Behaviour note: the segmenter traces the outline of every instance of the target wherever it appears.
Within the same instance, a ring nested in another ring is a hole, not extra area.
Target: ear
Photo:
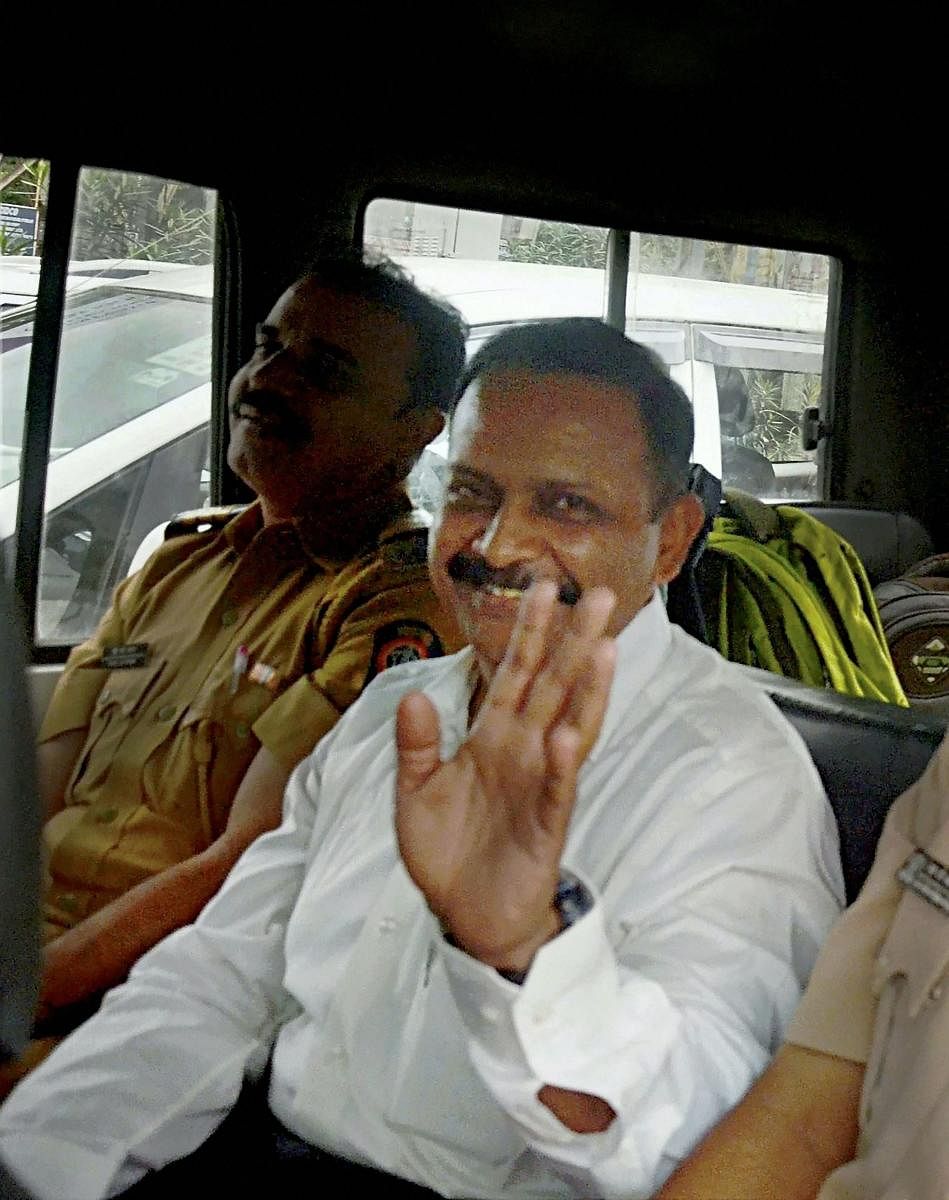
[[[653,579],[656,584],[666,584],[677,576],[692,544],[701,529],[705,519],[705,514],[699,498],[690,492],[677,498],[660,517],[659,542]]]

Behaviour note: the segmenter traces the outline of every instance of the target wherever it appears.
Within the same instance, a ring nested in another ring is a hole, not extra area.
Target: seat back
[[[821,777],[838,824],[847,903],[855,898],[870,868],[884,820],[892,802],[921,775],[946,730],[947,721],[880,702],[841,695],[833,691],[816,689],[756,668],[740,668],[773,699],[805,741]]]
[[[890,512],[877,508],[836,503],[793,501],[795,505],[831,527],[851,544],[860,556],[872,585],[897,577],[915,563],[931,555],[934,549],[930,535],[918,520],[906,513]]]

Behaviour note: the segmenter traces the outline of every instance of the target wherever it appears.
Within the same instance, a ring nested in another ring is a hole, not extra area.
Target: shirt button
[[[235,724],[235,734],[240,739],[245,739],[249,736],[250,728],[248,724],[244,722],[239,722]]]
[[[157,716],[160,721],[168,721],[173,717],[176,711],[176,706],[173,704],[164,704],[158,709]]]
[[[929,990],[929,1000],[936,1003],[941,997],[943,992],[943,988],[941,984],[936,984]]]
[[[97,823],[107,824],[112,822],[118,815],[118,808],[107,808],[95,812],[94,819]]]
[[[552,1009],[547,1005],[536,1007],[532,1014],[532,1020],[533,1024],[539,1026],[544,1024],[550,1020],[552,1016]]]
[[[78,898],[74,895],[70,894],[63,894],[58,899],[59,904],[66,912],[74,913],[78,910],[79,904]]]
[[[496,1024],[500,1019],[500,1012],[498,1008],[493,1005],[486,1004],[480,1007],[480,1014],[483,1020],[490,1024]]]
[[[398,927],[398,923],[393,917],[383,917],[378,923],[378,932],[382,934],[388,934],[394,932]]]
[[[234,625],[238,619],[238,610],[231,608],[224,610],[221,616],[221,624],[226,627]]]

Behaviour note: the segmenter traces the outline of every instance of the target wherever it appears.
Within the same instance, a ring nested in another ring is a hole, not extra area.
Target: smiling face
[[[475,380],[460,400],[453,419],[446,493],[431,538],[431,575],[442,606],[455,613],[464,634],[474,647],[483,677],[488,681],[503,656],[523,591],[535,580],[553,579],[567,605],[591,585],[607,585],[618,598],[608,631],[615,636],[649,600],[656,585],[675,577],[703,518],[696,498],[684,495],[656,516],[655,489],[644,432],[633,396],[621,387],[573,374],[540,375],[522,369],[493,371]]]
[[[367,495],[398,485],[427,441],[437,433],[442,418],[434,408],[413,408],[409,377],[417,358],[416,332],[400,318],[377,303],[326,288],[308,277],[283,294],[258,331],[255,352],[233,377],[228,396],[230,431],[228,465],[260,495],[267,519],[285,519],[329,505],[335,510],[363,503]]]

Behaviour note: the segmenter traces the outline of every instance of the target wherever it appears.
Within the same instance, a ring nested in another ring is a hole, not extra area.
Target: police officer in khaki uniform
[[[139,573],[121,584],[94,637],[73,651],[40,731],[40,771],[48,818],[44,834],[48,876],[44,914],[47,943],[38,1026],[69,1027],[87,1001],[122,979],[136,959],[162,937],[194,919],[251,840],[279,823],[283,790],[290,773],[375,674],[394,663],[454,651],[461,644],[456,628],[431,594],[426,569],[426,518],[412,511],[404,481],[425,445],[439,432],[464,355],[464,328],[456,311],[423,295],[394,264],[353,257],[324,262],[284,293],[258,332],[255,351],[229,388],[230,466],[258,495],[244,511],[201,511],[163,544]]]
[[[878,845],[873,867],[857,900],[839,919],[822,949],[804,997],[789,1028],[788,1041],[747,1097],[713,1132],[659,1194],[657,1200],[813,1200],[945,1200],[949,1195],[949,991],[944,979],[949,966],[949,734],[920,779],[893,804]]]

